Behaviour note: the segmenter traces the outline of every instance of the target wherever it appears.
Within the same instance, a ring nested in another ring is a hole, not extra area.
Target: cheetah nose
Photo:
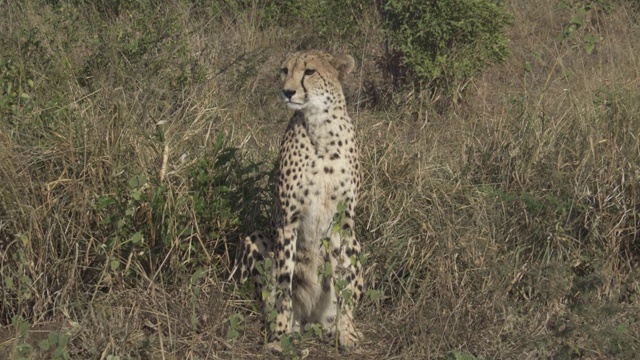
[[[291,99],[292,96],[295,95],[296,91],[297,90],[285,89],[282,92],[284,96],[288,99]]]

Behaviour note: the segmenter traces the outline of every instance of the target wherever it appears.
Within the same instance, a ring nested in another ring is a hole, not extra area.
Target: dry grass
[[[374,13],[365,11],[359,19],[361,37],[330,39],[306,35],[301,24],[285,28],[272,25],[258,6],[237,10],[176,0],[156,6],[137,5],[103,8],[80,1],[74,5],[34,0],[3,5],[0,48],[0,251],[0,358],[138,358],[147,359],[262,358],[260,320],[243,289],[236,289],[233,274],[238,238],[255,228],[265,228],[269,201],[269,176],[289,111],[277,101],[276,69],[284,53],[302,46],[354,54],[360,65],[345,87],[360,141],[365,174],[357,230],[368,254],[367,286],[384,294],[380,300],[367,299],[359,308],[358,324],[366,336],[361,350],[347,357],[313,339],[306,339],[297,351],[309,348],[309,358],[459,359],[466,355],[484,359],[583,358],[587,359],[634,358],[640,349],[640,244],[640,141],[640,30],[638,9],[626,4],[592,10],[570,40],[558,41],[577,8],[559,9],[555,0],[507,2],[515,21],[508,30],[513,56],[473,80],[462,104],[437,112],[426,95],[394,90],[375,64],[383,52],[382,36]],[[587,34],[599,39],[590,55],[583,46]]]

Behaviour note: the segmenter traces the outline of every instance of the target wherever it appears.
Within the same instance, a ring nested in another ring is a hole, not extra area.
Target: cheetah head
[[[284,84],[282,95],[284,101],[292,110],[315,111],[327,109],[331,103],[343,99],[341,84],[342,79],[354,69],[355,61],[351,55],[332,55],[322,51],[314,50],[293,53],[287,56],[281,67],[281,78]]]

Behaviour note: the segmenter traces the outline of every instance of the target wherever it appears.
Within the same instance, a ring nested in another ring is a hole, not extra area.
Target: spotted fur
[[[355,236],[354,221],[360,177],[360,166],[353,124],[347,113],[341,82],[353,69],[355,62],[350,55],[331,55],[325,52],[311,50],[289,54],[281,67],[281,78],[283,82],[282,99],[294,112],[282,139],[278,173],[276,178],[271,226],[268,237],[257,231],[245,239],[241,268],[241,281],[253,278],[258,298],[262,300],[263,285],[271,287],[264,301],[265,312],[277,311],[273,325],[267,324],[269,335],[269,348],[278,350],[281,336],[298,330],[307,323],[318,323],[322,325],[325,337],[336,339],[341,349],[353,349],[361,336],[355,329],[353,318],[353,307],[363,294],[363,280],[360,259],[361,247]],[[259,271],[256,264],[268,257],[273,259],[269,284],[263,284],[264,274]],[[336,297],[336,284],[346,283],[345,291]],[[345,205],[343,216],[335,217],[339,204]],[[339,219],[339,231],[335,230],[334,217]]]

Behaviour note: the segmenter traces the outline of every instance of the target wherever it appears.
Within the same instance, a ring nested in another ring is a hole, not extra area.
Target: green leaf
[[[190,319],[191,327],[194,329],[198,327],[199,321],[197,316],[195,312],[194,311],[191,315]]]
[[[223,142],[223,134],[221,133],[220,132],[216,138],[213,150],[212,152],[215,154],[222,148]]]
[[[292,350],[292,344],[290,336],[286,334],[283,334],[280,340],[280,344],[283,352],[286,353]]]
[[[200,267],[196,269],[196,270],[192,275],[190,279],[192,285],[196,283],[206,275],[206,270],[205,270],[201,267]]]
[[[322,327],[320,324],[314,323],[307,323],[304,328],[305,332],[305,334],[314,335],[318,337],[322,336]]]
[[[273,309],[268,313],[267,318],[267,322],[272,322],[276,319],[277,315],[277,311],[274,309]]]
[[[341,293],[341,298],[346,301],[350,301],[352,298],[352,290],[348,288],[345,288]]]
[[[48,340],[40,340],[42,341],[38,342],[38,346],[41,350],[45,351],[49,350],[50,346],[50,344]]]
[[[628,328],[626,324],[621,323],[616,326],[616,330],[619,332],[626,334],[628,332]]]
[[[382,296],[383,293],[381,291],[369,289],[366,292],[366,296],[373,301],[375,301],[379,300]]]
[[[64,348],[58,347],[53,351],[52,358],[52,360],[66,359],[70,359]]]
[[[17,346],[17,352],[20,357],[29,357],[31,356],[33,351],[33,347],[29,344],[28,343],[24,343]]]
[[[142,245],[144,242],[144,238],[142,234],[143,233],[139,231],[135,233],[134,233],[129,240],[132,244],[137,245]]]
[[[593,51],[597,42],[597,39],[592,35],[586,35],[584,41],[585,51],[590,55]]]
[[[573,15],[571,18],[570,23],[575,26],[578,27],[583,25],[583,21],[582,18],[576,15]]]
[[[119,268],[120,264],[120,261],[116,259],[112,259],[110,263],[110,267],[111,271],[115,271]]]
[[[59,339],[59,333],[58,333],[54,331],[48,334],[48,342],[51,344],[57,344]]]
[[[242,315],[238,314],[234,314],[230,317],[229,322],[230,320],[230,325],[235,328],[239,328],[238,327],[240,323],[243,318]]]
[[[264,261],[264,270],[268,270],[272,268],[273,264],[273,259],[271,258],[265,258]]]
[[[24,335],[26,335],[30,328],[30,324],[21,317],[21,316],[17,315],[17,316],[12,317],[12,323],[16,328],[19,334]]]
[[[20,279],[21,284],[23,284],[27,286],[31,286],[32,285],[32,281],[30,277],[26,275],[22,275],[21,274]]]
[[[330,275],[331,275],[332,271],[332,266],[330,262],[325,262],[323,266],[323,275],[326,277]]]
[[[59,347],[65,347],[69,344],[70,338],[71,337],[67,334],[63,333],[58,333],[58,343]]]
[[[256,269],[260,275],[265,275],[265,263],[267,259],[263,260],[265,261],[260,261],[256,263]]]
[[[142,192],[138,190],[133,190],[135,191],[132,191],[131,195],[134,200],[138,201],[140,200],[142,196]]]
[[[239,335],[239,334],[237,330],[230,327],[227,331],[226,336],[227,339],[230,340],[236,339]]]
[[[113,197],[109,196],[102,196],[98,198],[98,210],[101,210],[111,205],[115,205],[118,203]]]
[[[21,240],[24,246],[28,245],[30,241],[29,236],[27,234],[23,233],[19,233],[18,236]]]
[[[8,276],[4,278],[5,288],[10,290],[13,289],[14,284],[13,277],[9,276]]]
[[[143,175],[136,175],[131,178],[128,183],[131,189],[135,189],[139,188],[145,184],[146,182],[147,181],[145,176]]]
[[[217,157],[216,161],[214,165],[214,168],[218,169],[227,164],[234,158],[236,153],[238,149],[236,148],[225,148]]]

